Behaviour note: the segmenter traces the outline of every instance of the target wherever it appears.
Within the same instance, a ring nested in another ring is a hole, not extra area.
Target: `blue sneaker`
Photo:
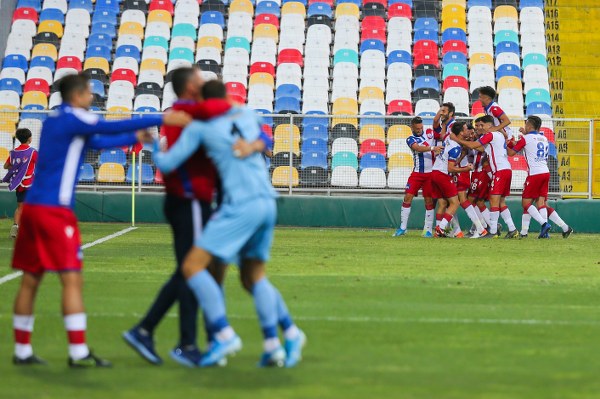
[[[550,223],[546,222],[541,227],[540,233],[538,237],[539,239],[544,238],[548,238],[548,234],[551,229],[551,227]]]
[[[193,368],[198,366],[202,357],[202,353],[195,347],[188,349],[182,346],[178,346],[169,353],[171,358],[178,363],[184,366]]]
[[[422,237],[425,238],[433,238],[433,236],[432,232],[428,231],[429,230],[424,230],[422,234]]]
[[[264,352],[262,355],[258,365],[260,367],[284,367],[286,364],[286,352],[280,345],[280,347],[271,352]]]
[[[285,367],[293,367],[299,363],[302,359],[302,351],[307,342],[306,336],[303,331],[299,330],[299,334],[297,338],[293,340],[285,340],[285,350],[287,355],[287,359],[285,363]]]
[[[155,351],[154,347],[154,343],[151,335],[145,335],[141,333],[139,327],[135,327],[130,330],[123,333],[122,336],[123,338],[129,345],[134,350],[146,360],[152,364],[158,365],[162,364],[162,360]]]
[[[234,337],[226,341],[222,342],[215,340],[202,357],[199,363],[200,367],[208,367],[222,365],[227,356],[234,354],[242,349],[242,343],[241,339],[238,335],[234,335]]]
[[[398,228],[394,234],[393,237],[399,237],[407,234],[405,229]]]

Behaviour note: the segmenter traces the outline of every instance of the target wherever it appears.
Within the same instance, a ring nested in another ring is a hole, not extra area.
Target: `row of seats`
[[[131,165],[125,166],[118,163],[107,162],[102,164],[96,169],[92,164],[84,163],[80,168],[78,179],[78,183],[131,183],[133,178],[133,173],[134,169]],[[158,171],[155,172],[152,166],[147,164],[141,164],[141,180],[142,184],[147,184],[162,183],[162,179]],[[140,176],[140,165],[136,165],[135,170],[135,179],[138,183]]]

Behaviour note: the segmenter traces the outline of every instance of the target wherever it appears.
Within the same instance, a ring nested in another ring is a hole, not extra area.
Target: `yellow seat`
[[[475,65],[479,65],[481,64],[494,66],[494,62],[493,55],[486,53],[475,53],[470,57],[469,64],[469,68],[471,68]]]
[[[41,43],[34,46],[32,52],[31,57],[32,59],[39,56],[44,56],[50,58],[55,61],[57,60],[58,54],[57,48],[53,45],[48,43]]]
[[[7,148],[1,147],[0,148],[0,160],[4,165],[4,162],[8,159],[9,155],[9,151]]]
[[[290,139],[290,128],[291,126],[293,140],[299,142],[300,140],[300,131],[298,126],[289,124],[281,124],[276,127],[274,134],[274,142],[283,139]]]
[[[453,18],[461,19],[466,18],[466,12],[465,7],[464,7],[457,5],[448,5],[442,8],[442,22],[446,19],[455,19]]]
[[[212,47],[217,49],[222,52],[222,45],[221,40],[217,37],[210,36],[206,36],[201,38],[198,40],[197,48]]]
[[[16,124],[17,123],[12,120],[5,119],[3,114],[1,121],[0,119],[0,132],[9,134],[14,135],[16,130]],[[0,156],[0,162],[2,162],[2,158]]]
[[[114,106],[107,109],[107,114],[105,115],[105,119],[110,120],[132,119],[131,118],[131,110],[125,107],[118,106]]]
[[[101,183],[121,183],[125,181],[125,173],[124,168],[122,165],[115,163],[105,163],[100,166],[98,172],[98,176],[97,180]]]
[[[480,113],[476,114],[473,118],[476,119],[478,118],[487,115],[484,113]]]
[[[149,58],[141,62],[140,68],[140,72],[142,72],[148,70],[154,70],[158,71],[164,76],[166,73],[166,67],[163,61],[159,59],[158,59]]]
[[[442,31],[443,31],[450,28],[455,28],[460,29],[466,32],[466,16],[463,15],[462,17],[458,17],[446,19],[445,18],[442,22]]]
[[[387,134],[387,141],[388,145],[391,141],[398,139],[406,139],[413,134],[409,126],[405,125],[393,125],[389,127]]]
[[[359,103],[361,103],[366,100],[372,99],[379,100],[384,100],[384,93],[382,89],[377,87],[365,87],[360,90],[359,95]]]
[[[147,23],[156,22],[160,22],[167,23],[171,28],[172,26],[172,17],[170,13],[164,10],[154,10],[149,12],[148,17]]]
[[[379,125],[365,125],[360,129],[359,142],[361,143],[366,140],[371,139],[377,139],[385,142],[385,131],[383,127]]]
[[[509,18],[514,19],[518,21],[519,17],[516,8],[508,5],[503,5],[496,7],[496,8],[494,12],[494,21],[496,21],[500,18]]]
[[[443,0],[442,3],[442,8],[444,8],[447,6],[452,5],[461,6],[464,8],[466,8],[466,0]]]
[[[514,132],[518,132],[520,128],[524,128],[525,126],[525,121],[521,119],[513,118],[511,118],[511,123],[509,127]]]
[[[299,176],[297,168],[286,166],[281,166],[274,169],[272,176],[272,185],[276,187],[289,187],[291,181],[293,187],[298,186],[299,182]]]
[[[252,4],[249,0],[235,0],[231,2],[229,9],[229,13],[242,12],[247,13],[253,15],[254,13],[254,8]]]
[[[338,117],[336,118],[332,118],[332,128],[335,129],[336,125],[341,124],[348,124],[352,125],[356,128],[358,128],[358,118]]]
[[[119,36],[126,35],[131,35],[139,37],[141,39],[145,38],[144,37],[144,30],[143,26],[139,23],[135,22],[126,22],[122,24],[121,23],[118,34]]]
[[[355,115],[359,113],[358,103],[355,99],[349,98],[339,98],[333,103],[332,110],[333,115]]]
[[[412,156],[408,154],[404,153],[396,153],[391,155],[388,162],[388,170],[395,168],[409,168],[414,166]]]
[[[296,14],[304,16],[306,16],[306,9],[304,5],[302,3],[292,1],[294,2],[289,2],[285,3],[282,7],[281,13],[282,15],[291,14]]]
[[[300,154],[300,146],[299,141],[293,140],[290,141],[289,137],[287,138],[280,138],[279,140],[275,140],[274,143],[273,154],[276,154],[282,152],[288,153],[291,152],[299,156]]]
[[[106,74],[109,74],[110,68],[109,64],[107,59],[100,57],[90,57],[85,60],[84,65],[84,70],[96,68],[103,70]]]
[[[24,93],[21,102],[21,109],[28,105],[40,105],[47,109],[48,105],[48,99],[45,93],[38,91],[31,91]]]
[[[255,73],[251,75],[250,76],[249,83],[249,87],[256,84],[263,84],[271,86],[273,88],[275,84],[274,82],[274,78],[271,74],[262,72],[258,72],[260,73]]]
[[[275,43],[278,43],[278,29],[275,25],[269,24],[258,24],[254,29],[254,40],[261,38],[268,38],[274,40]]]
[[[504,89],[517,89],[521,91],[523,90],[522,83],[520,79],[515,77],[510,76],[506,76],[501,78],[500,78],[497,84],[497,91],[499,92]]]
[[[56,34],[60,39],[63,35],[63,26],[59,21],[53,20],[45,20],[47,21],[43,21],[39,24],[37,33],[45,33],[47,32]]]
[[[353,16],[359,19],[360,13],[358,5],[351,3],[342,3],[337,5],[335,12],[335,17],[338,18],[341,16]]]
[[[10,122],[16,124],[19,120],[19,116],[18,107],[9,105],[0,105],[0,112],[2,115],[2,119],[5,121]],[[14,135],[14,131],[10,133]]]

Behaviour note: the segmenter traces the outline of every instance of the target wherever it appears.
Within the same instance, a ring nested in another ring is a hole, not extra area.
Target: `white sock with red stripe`
[[[484,204],[481,208],[480,206],[479,209],[484,219],[486,224],[489,226],[490,224],[490,211]]]
[[[452,226],[453,230],[453,235],[455,236],[460,233],[462,232],[460,224],[457,217],[455,216],[454,216],[451,221]]]
[[[86,313],[77,313],[75,314],[65,315],[64,320],[65,328],[67,332],[69,344],[69,356],[74,360],[78,360],[86,357],[89,353],[89,349],[86,343],[85,335],[87,324]]]
[[[17,358],[21,359],[25,359],[33,355],[33,351],[31,343],[31,336],[34,325],[34,315],[15,315],[13,317],[13,324],[15,344],[15,349],[14,353]]]
[[[569,228],[567,224],[562,220],[556,211],[552,208],[548,208],[548,217],[550,221],[551,221],[560,227],[563,231],[563,232],[567,232]]]
[[[477,230],[477,232],[481,234],[483,232],[484,228],[473,206],[469,201],[464,201],[461,205],[475,226]]]
[[[529,215],[541,225],[542,225],[546,222],[542,216],[536,207],[532,205],[530,205],[526,210]]]
[[[439,227],[443,230],[445,230],[448,225],[449,224],[453,217],[451,214],[449,214],[447,213],[443,215],[439,223]]]
[[[440,224],[442,220],[444,215],[442,214],[436,214],[436,227],[440,226]]]
[[[487,226],[487,223],[480,210],[479,207],[475,206],[473,206],[473,208],[480,222],[484,227]]]
[[[548,211],[546,206],[545,205],[541,207],[540,206],[539,210],[538,210],[540,214],[544,221],[545,222],[549,221],[548,220]]]
[[[500,216],[500,212],[498,207],[492,207],[490,211],[490,224],[489,222],[490,231],[488,231],[492,234],[496,234],[497,232],[498,224],[498,220]]]
[[[401,211],[401,221],[400,228],[406,231],[409,218],[411,211],[411,204],[409,203],[403,202],[402,208]]]
[[[500,214],[507,226],[509,231],[513,231],[517,229],[512,218],[510,211],[507,206],[500,208]]]
[[[522,228],[520,234],[523,235],[527,235],[530,225],[531,217],[532,216],[525,212],[524,212],[522,216]]]
[[[433,227],[433,223],[435,215],[435,211],[433,205],[426,205],[425,218],[424,225],[424,229],[430,232],[432,232]]]

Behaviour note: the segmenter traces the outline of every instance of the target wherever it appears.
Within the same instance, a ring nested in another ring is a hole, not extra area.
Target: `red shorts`
[[[60,207],[25,204],[23,208],[19,230],[14,250],[12,268],[35,274],[40,274],[45,272],[80,271],[82,267],[82,257],[80,235],[75,214],[72,210]]]
[[[465,191],[466,191],[470,188],[471,178],[471,173],[469,172],[461,172],[454,177],[458,192]]]
[[[490,189],[490,195],[499,195],[502,197],[508,197],[510,194],[510,190],[512,178],[512,170],[508,169],[498,171],[493,175],[491,184]]]
[[[431,173],[412,172],[407,182],[406,189],[406,193],[412,194],[413,196],[417,196],[420,189],[422,189],[422,193],[424,197],[431,198]]]
[[[550,176],[550,173],[545,173],[541,174],[533,175],[528,176],[525,182],[523,191],[522,198],[527,199],[536,199],[542,197],[547,199]]]
[[[473,196],[477,199],[489,200],[489,190],[491,181],[487,172],[483,171],[474,172],[472,176],[472,181],[469,192],[469,196]]]
[[[432,189],[432,194],[433,198],[444,198],[448,199],[457,196],[457,189],[453,179],[450,175],[436,170],[434,170],[431,175]]]

